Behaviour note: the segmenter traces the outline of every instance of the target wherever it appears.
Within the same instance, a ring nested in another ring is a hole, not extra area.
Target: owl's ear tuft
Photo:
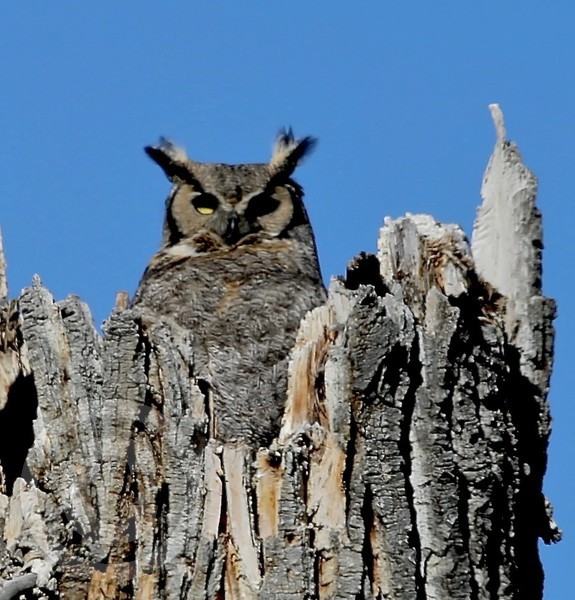
[[[282,174],[289,177],[304,158],[312,152],[317,143],[317,139],[313,137],[309,136],[296,140],[291,129],[291,128],[280,130],[274,146],[272,157],[269,164],[269,168],[272,176]]]
[[[178,147],[165,138],[161,137],[157,146],[146,146],[144,149],[147,155],[160,166],[170,181],[174,182],[179,181],[188,181],[195,180],[191,171],[191,166],[193,162],[187,156],[184,150]]]

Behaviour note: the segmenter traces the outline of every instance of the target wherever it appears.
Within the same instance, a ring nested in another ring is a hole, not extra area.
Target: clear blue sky
[[[497,101],[505,112],[508,135],[518,142],[526,162],[537,174],[540,184],[539,204],[545,223],[544,292],[558,300],[556,359],[551,396],[554,424],[546,489],[566,539],[559,545],[541,550],[547,575],[547,599],[563,599],[571,595],[575,543],[573,402],[571,389],[574,285],[572,275],[575,184],[575,46],[574,42],[575,6],[572,2],[499,1],[465,2],[281,2],[124,1],[117,3],[58,2],[42,3],[21,0],[0,6],[1,109],[0,114],[0,217],[9,267],[9,283],[14,296],[38,273],[58,300],[73,292],[91,305],[97,326],[110,313],[117,290],[133,291],[148,260],[159,244],[164,199],[169,187],[158,168],[145,156],[141,148],[163,134],[184,145],[195,159],[225,162],[266,162],[278,127],[292,124],[297,135],[313,134],[321,140],[316,152],[298,172],[316,233],[325,278],[344,272],[346,262],[361,250],[373,251],[384,216],[399,217],[407,211],[430,213],[442,221],[459,223],[470,235],[484,169],[496,138],[486,105]]]

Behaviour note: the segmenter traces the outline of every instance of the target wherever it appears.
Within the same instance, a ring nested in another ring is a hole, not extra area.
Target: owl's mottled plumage
[[[311,309],[323,303],[325,297],[312,230],[302,201],[303,189],[290,177],[298,164],[316,143],[313,138],[295,139],[290,131],[280,133],[270,163],[230,165],[194,162],[181,150],[164,140],[156,147],[146,147],[146,152],[164,171],[174,185],[167,201],[162,246],[145,271],[132,305],[146,307],[190,330],[194,335],[199,376],[208,382],[215,438],[227,441],[241,437],[251,442],[266,443],[277,433],[287,387],[287,362],[301,318]]]

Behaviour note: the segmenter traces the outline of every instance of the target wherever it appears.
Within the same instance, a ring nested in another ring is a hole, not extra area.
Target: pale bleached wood
[[[23,592],[34,588],[38,577],[34,574],[26,574],[15,578],[1,587],[0,590],[0,600],[11,600],[20,596]]]
[[[228,576],[226,580],[228,594],[233,597],[256,598],[261,579],[259,568],[255,533],[248,495],[251,487],[249,465],[251,450],[243,444],[239,443],[231,445],[226,444],[223,449],[223,463],[227,505],[227,515],[229,519],[229,532],[227,570]],[[235,591],[229,594],[230,589]]]

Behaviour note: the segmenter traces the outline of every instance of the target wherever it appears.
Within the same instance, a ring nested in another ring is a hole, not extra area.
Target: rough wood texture
[[[56,302],[38,279],[15,301],[4,301],[0,318],[0,459],[3,470],[0,521],[0,598],[132,599],[338,599],[542,598],[543,579],[536,542],[560,539],[542,490],[550,423],[546,398],[552,358],[554,303],[541,294],[541,223],[534,205],[536,185],[514,145],[506,141],[500,111],[493,107],[499,137],[485,176],[471,250],[459,227],[440,224],[424,214],[386,221],[380,233],[378,256],[362,255],[350,263],[346,277],[332,280],[327,303],[308,314],[302,323],[290,365],[288,394],[281,432],[269,449],[214,441],[208,435],[214,415],[195,371],[191,333],[148,312],[129,309],[121,296],[101,336],[93,328],[88,308],[76,297]],[[4,265],[0,254],[0,293]]]

